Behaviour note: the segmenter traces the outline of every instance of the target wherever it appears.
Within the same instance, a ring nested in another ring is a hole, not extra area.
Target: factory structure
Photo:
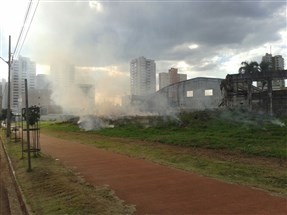
[[[239,109],[244,109],[255,112],[264,113],[271,115],[283,116],[287,116],[287,86],[285,86],[285,81],[287,78],[287,70],[284,70],[284,60],[281,55],[273,57],[271,54],[267,54],[262,58],[262,62],[268,63],[269,66],[264,70],[260,70],[248,73],[227,75],[225,79],[221,84],[221,89],[223,92],[223,100],[220,106]]]
[[[155,92],[139,97],[131,94],[131,104],[138,107],[142,111],[163,113],[169,111],[191,111],[222,108],[235,109],[243,109],[260,113],[279,116],[287,116],[287,87],[284,85],[287,78],[287,70],[284,70],[284,59],[279,55],[273,57],[270,53],[262,57],[262,61],[269,66],[263,70],[258,69],[256,72],[248,73],[228,74],[225,79],[201,77],[186,80],[182,73],[179,75],[176,68],[171,68],[168,73],[159,73],[159,90]]]

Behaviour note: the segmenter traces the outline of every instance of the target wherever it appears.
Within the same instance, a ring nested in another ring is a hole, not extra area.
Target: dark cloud
[[[250,50],[264,44],[280,40],[279,30],[286,31],[286,18],[277,14],[281,11],[286,10],[286,2],[244,1],[162,2],[112,2],[104,1],[102,13],[90,8],[88,2],[47,2],[41,3],[35,23],[34,32],[29,43],[34,54],[33,58],[42,62],[63,59],[68,59],[75,64],[90,66],[105,66],[113,64],[129,64],[130,60],[139,56],[145,56],[156,60],[177,61],[184,60],[189,63],[194,64],[201,63],[203,59],[215,57],[224,49],[232,49],[236,52]],[[173,48],[186,44],[187,46],[192,43],[199,44],[199,49],[183,48],[177,50]],[[211,64],[206,69],[215,68]],[[43,29],[40,33],[36,29]]]

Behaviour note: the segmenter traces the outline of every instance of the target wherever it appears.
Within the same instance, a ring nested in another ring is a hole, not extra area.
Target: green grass
[[[123,126],[112,129],[103,129],[94,133],[109,136],[113,136],[144,140],[149,141],[154,141],[162,143],[188,147],[197,147],[213,149],[225,149],[239,151],[242,153],[267,157],[287,158],[287,126],[282,127],[275,125],[268,121],[262,123],[250,124],[234,121],[230,119],[221,118],[212,116],[211,118],[204,121],[198,120],[191,120],[188,125],[168,127],[153,127],[147,128],[130,125]]]
[[[273,119],[269,117],[237,112],[198,112],[190,114],[183,113],[178,116],[177,120],[173,121],[169,118],[167,119],[155,118],[155,126],[151,127],[146,127],[136,123],[129,123],[133,120],[124,123],[118,124],[115,122],[116,128],[107,128],[92,132],[93,133],[107,136],[120,137],[148,141],[152,141],[167,144],[188,147],[197,147],[211,149],[223,149],[241,152],[244,154],[285,159],[287,158],[287,119],[281,119],[286,125],[281,127],[273,123]],[[67,123],[42,123],[41,127],[47,130],[53,131],[80,132],[80,130],[75,124]]]
[[[21,159],[21,144],[12,142],[6,145],[13,164],[18,182],[31,209],[33,214],[41,215],[72,214],[133,214],[134,208],[131,206],[125,204],[115,196],[113,192],[106,187],[92,186],[85,181],[70,170],[66,168],[58,161],[43,154],[37,157],[32,156],[32,172],[27,172],[28,167],[26,153],[24,159]]]

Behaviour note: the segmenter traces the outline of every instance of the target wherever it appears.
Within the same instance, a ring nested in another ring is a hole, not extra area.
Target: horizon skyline
[[[88,68],[96,73],[97,83],[108,82],[112,85],[121,85],[117,88],[111,87],[116,91],[110,91],[110,96],[120,93],[128,92],[127,86],[129,82],[129,63],[131,59],[140,56],[145,56],[156,61],[157,65],[157,75],[162,72],[167,72],[168,68],[175,67],[189,78],[200,77],[210,77],[225,78],[227,74],[237,73],[242,61],[261,61],[262,56],[270,52],[270,46],[273,54],[280,55],[287,60],[287,24],[286,17],[287,1],[237,1],[233,0],[225,1],[185,1],[171,2],[154,0],[148,1],[130,1],[126,2],[118,1],[40,1],[40,2],[26,39],[20,54],[30,58],[37,63],[37,73],[47,73],[48,65],[56,61],[67,62],[83,67],[82,72],[86,72]],[[8,35],[12,35],[12,51],[14,50],[18,36],[23,23],[23,19],[28,1],[12,0],[2,0],[0,4],[0,56],[7,60],[8,40]],[[7,77],[7,64],[0,62],[1,77]],[[32,12],[36,7],[36,3],[32,2]],[[32,13],[29,13],[28,24],[32,17]],[[98,90],[106,90],[101,85]]]

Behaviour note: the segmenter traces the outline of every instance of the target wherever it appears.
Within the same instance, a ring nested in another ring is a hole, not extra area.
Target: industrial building
[[[238,74],[227,75],[225,80],[221,84],[221,88],[224,94],[224,98],[221,105],[229,108],[244,109],[255,112],[266,113],[270,115],[283,116],[287,116],[287,90],[286,86],[283,86],[278,89],[277,84],[274,89],[273,86],[274,80],[287,80],[287,70],[275,70],[271,71],[265,71],[252,73]],[[259,86],[255,86],[256,82],[263,83]]]
[[[220,84],[223,79],[215,78],[199,77],[187,80],[176,83],[163,88],[148,97],[145,102],[141,102],[141,109],[147,111],[152,112],[165,113],[171,111],[192,111],[210,109],[214,109],[218,108],[223,99],[223,95],[220,88]]]

